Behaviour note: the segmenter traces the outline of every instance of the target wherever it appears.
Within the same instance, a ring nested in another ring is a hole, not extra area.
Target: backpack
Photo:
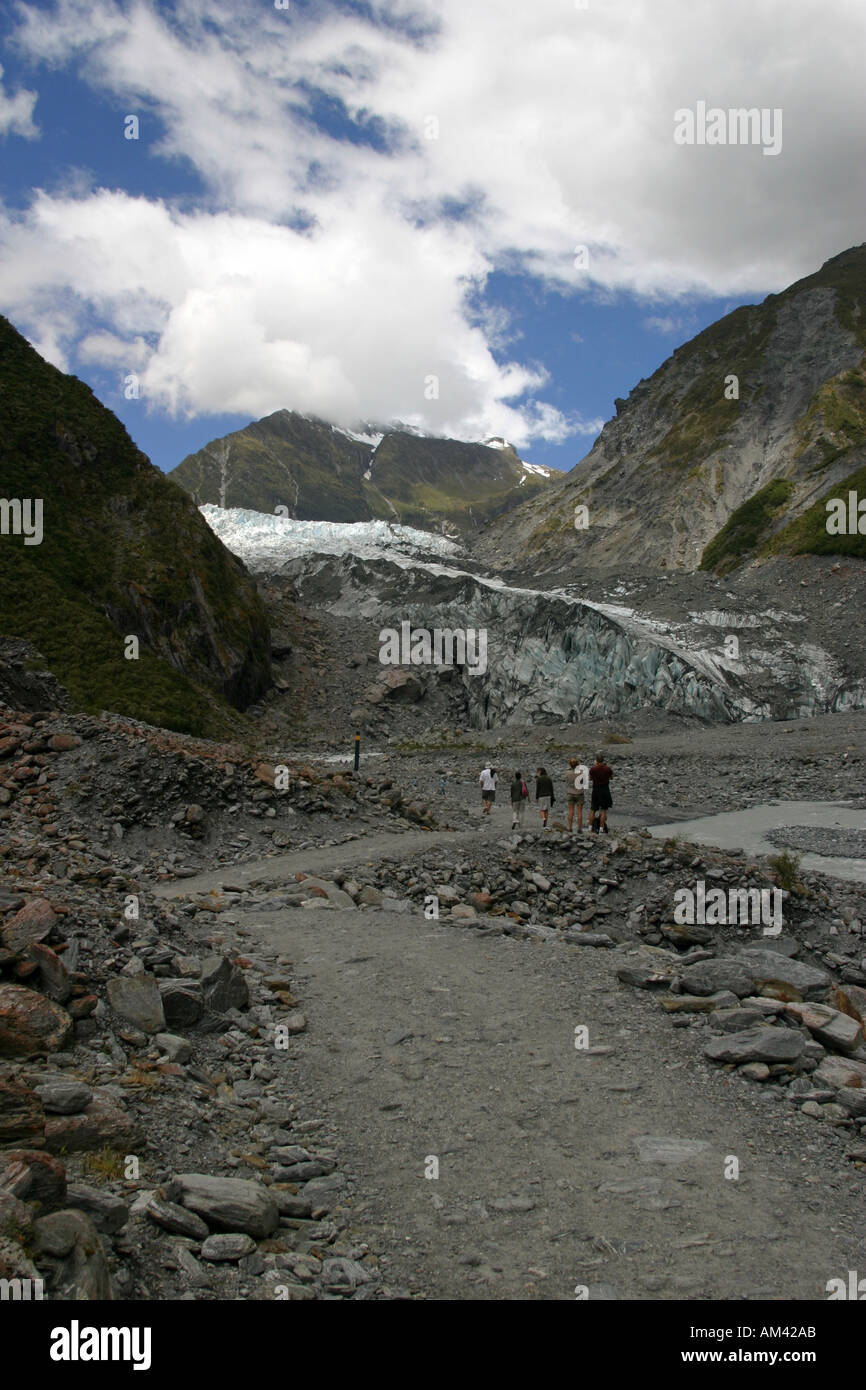
[[[524,779],[521,783],[521,796],[525,799],[529,799],[529,793],[527,785]]]

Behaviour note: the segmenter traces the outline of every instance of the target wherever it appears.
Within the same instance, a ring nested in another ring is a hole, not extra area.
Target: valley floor
[[[827,1281],[862,1263],[863,1173],[845,1163],[846,1132],[829,1131],[748,1081],[713,1068],[701,1055],[700,1032],[673,1031],[651,998],[622,989],[613,970],[620,954],[483,934],[410,914],[371,909],[358,911],[238,913],[250,945],[290,956],[310,1024],[292,1068],[292,1084],[305,1106],[326,1107],[353,1187],[352,1237],[379,1251],[379,1268],[387,1283],[431,1299],[573,1299],[580,1285],[595,1299],[821,1299]],[[483,839],[434,834],[366,838],[338,852],[342,867],[396,853],[405,864],[422,848],[483,853]],[[282,882],[296,869],[322,871],[326,856],[307,853],[254,867],[261,883]],[[185,893],[210,886],[209,876],[164,891]],[[589,1049],[575,1048],[575,1028],[588,1028]],[[436,1158],[439,1178],[424,1176]]]

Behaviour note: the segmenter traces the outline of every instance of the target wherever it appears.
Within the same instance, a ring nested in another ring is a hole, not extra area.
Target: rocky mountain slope
[[[584,461],[546,492],[531,499],[504,523],[494,522],[478,540],[474,552],[493,568],[529,569],[534,575],[694,571],[702,565],[721,573],[762,554],[826,553],[866,558],[866,535],[827,536],[825,499],[857,489],[866,497],[866,250],[865,244],[838,255],[816,272],[756,306],[740,307],[676,350],[648,380],[642,380],[623,401]]]
[[[285,506],[284,515],[301,520],[356,522],[380,519],[441,532],[470,536],[495,517],[508,512],[527,496],[547,490],[549,471],[525,466],[513,448],[500,440],[489,445],[423,436],[407,429],[390,429],[368,433],[348,432],[288,410],[282,410],[213,442],[183,460],[169,475],[201,505],[207,503],[268,513]]]
[[[265,690],[269,681],[269,635],[264,610],[244,565],[224,548],[183,490],[165,478],[134,445],[123,427],[82,382],[48,365],[7,320],[0,318],[0,490],[4,506],[0,539],[0,635],[32,641],[79,708],[96,712],[105,707],[175,729],[213,732],[227,723],[228,703],[242,709]],[[126,659],[126,638],[138,637],[139,659]]]

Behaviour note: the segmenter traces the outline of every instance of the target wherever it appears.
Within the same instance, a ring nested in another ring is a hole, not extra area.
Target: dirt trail
[[[336,845],[262,857],[240,865],[226,865],[184,879],[153,885],[153,895],[160,898],[172,898],[182,894],[203,893],[227,883],[239,887],[247,887],[258,879],[277,884],[300,871],[321,875],[358,862],[378,861],[390,855],[408,859],[416,852],[425,851],[436,844],[454,844],[479,835],[478,827],[460,831],[430,831],[376,832]],[[505,825],[496,828],[505,833]]]
[[[360,1238],[386,1254],[385,1281],[439,1299],[573,1299],[578,1285],[594,1299],[823,1299],[827,1280],[856,1267],[864,1176],[845,1167],[842,1137],[832,1169],[814,1142],[814,1122],[750,1085],[703,1062],[701,1032],[673,1030],[652,999],[620,987],[614,975],[619,952],[518,941],[408,913],[287,909],[271,913],[238,913],[246,948],[267,947],[288,954],[310,1029],[297,1040],[296,1092],[303,1104],[326,1112],[336,1133],[342,1169],[352,1178]],[[373,836],[329,851],[333,865],[382,856],[387,840],[404,860],[437,836]],[[321,869],[323,852],[307,852],[257,866],[267,878],[296,868]],[[162,887],[166,896],[240,877],[234,869]],[[589,1050],[574,1047],[577,1027],[587,1028]],[[685,1141],[685,1147],[643,1142],[640,1137]],[[424,1177],[432,1156],[438,1159],[439,1178]]]

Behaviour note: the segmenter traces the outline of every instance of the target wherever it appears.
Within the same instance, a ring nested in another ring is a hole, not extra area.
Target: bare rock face
[[[0,987],[0,1056],[31,1056],[40,1052],[62,1050],[71,1039],[73,1028],[72,1018],[62,1006],[23,986],[3,983]]]
[[[481,559],[500,568],[567,563],[569,570],[598,576],[635,568],[697,570],[705,548],[735,511],[775,478],[791,479],[796,486],[787,514],[798,515],[859,465],[851,457],[859,431],[834,439],[821,408],[836,394],[846,395],[846,374],[859,367],[864,354],[853,325],[845,277],[861,275],[865,251],[858,246],[829,261],[819,271],[758,305],[740,307],[676,350],[649,379],[641,381],[616,408],[587,457],[560,482],[486,529],[474,547]],[[737,374],[737,394],[725,394],[727,374]]]

